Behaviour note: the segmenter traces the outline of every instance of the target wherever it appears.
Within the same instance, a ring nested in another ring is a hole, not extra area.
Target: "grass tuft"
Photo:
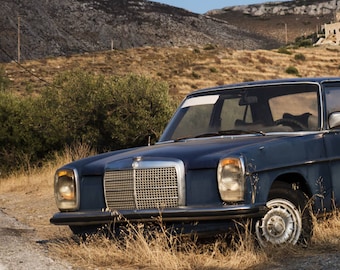
[[[162,225],[160,230],[156,232],[142,225],[134,226],[130,224],[128,227],[128,232],[120,239],[115,238],[111,239],[100,234],[94,235],[89,237],[84,241],[79,241],[79,239],[67,239],[59,242],[50,244],[50,250],[57,253],[61,256],[74,263],[79,265],[79,263],[85,267],[123,269],[134,269],[138,268],[151,269],[246,269],[268,262],[268,258],[265,251],[258,248],[252,236],[249,231],[239,231],[237,235],[231,238],[223,236],[214,239],[202,241],[195,237],[191,238],[186,236],[171,235]]]

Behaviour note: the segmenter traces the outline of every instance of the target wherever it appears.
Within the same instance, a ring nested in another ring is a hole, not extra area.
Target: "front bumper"
[[[247,218],[258,218],[263,217],[267,210],[265,205],[237,205],[233,206],[229,206],[205,208],[191,207],[184,207],[172,209],[154,209],[132,210],[108,211],[64,212],[56,213],[50,220],[51,223],[57,225],[85,226],[98,224],[108,224],[113,222],[118,223],[123,223],[127,221],[132,222],[154,222],[160,219],[165,222],[179,222],[202,221],[223,220],[227,220]]]

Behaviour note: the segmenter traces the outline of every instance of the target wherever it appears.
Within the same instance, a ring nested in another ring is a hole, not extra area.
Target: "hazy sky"
[[[186,9],[192,12],[199,13],[204,13],[208,11],[208,10],[217,9],[229,6],[244,5],[255,4],[269,2],[279,2],[276,0],[277,1],[261,0],[152,0],[152,1],[166,4]]]

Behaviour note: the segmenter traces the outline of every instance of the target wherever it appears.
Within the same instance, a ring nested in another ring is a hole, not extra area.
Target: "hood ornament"
[[[132,167],[133,169],[137,169],[139,166],[139,162],[142,161],[142,157],[140,156],[136,157],[133,158]]]

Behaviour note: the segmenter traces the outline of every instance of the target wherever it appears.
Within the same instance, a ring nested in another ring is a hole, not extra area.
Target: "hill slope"
[[[277,47],[278,43],[268,38],[264,38],[245,30],[241,30],[225,21],[203,15],[195,14],[185,10],[145,0],[66,0],[52,1],[30,0],[0,0],[1,7],[0,12],[0,62],[7,62],[17,58],[18,30],[20,30],[21,60],[43,58],[53,56],[70,55],[76,53],[101,51],[113,48],[122,49],[145,46],[167,47],[176,46],[218,44],[225,47],[251,49],[263,48],[267,49]]]
[[[236,50],[225,48],[209,50],[198,48],[185,47],[177,48],[157,48],[145,47],[125,50],[118,50],[46,59],[27,61],[20,66],[15,63],[3,64],[4,69],[12,82],[9,91],[23,95],[30,95],[34,92],[38,92],[48,84],[52,82],[54,76],[59,73],[68,70],[80,69],[98,74],[102,74],[107,76],[128,74],[129,73],[142,74],[168,82],[172,94],[185,94],[195,89],[221,84],[257,80],[301,76],[307,77],[330,76],[340,76],[340,60],[338,56],[340,51],[337,47],[321,47],[292,49],[284,53],[280,53],[276,50]],[[298,74],[287,74],[286,69],[293,66],[298,70]]]

